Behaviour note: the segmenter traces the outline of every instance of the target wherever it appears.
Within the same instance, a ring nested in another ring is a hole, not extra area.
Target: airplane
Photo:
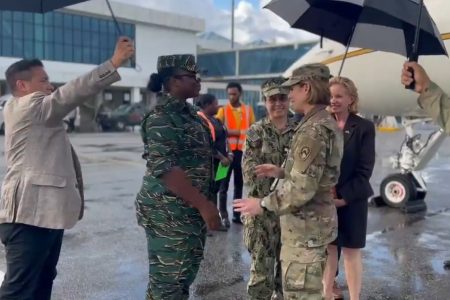
[[[413,212],[427,209],[424,201],[427,191],[426,184],[420,173],[437,152],[446,136],[441,129],[430,134],[425,142],[421,141],[420,135],[415,134],[414,125],[430,120],[417,105],[417,94],[404,88],[400,82],[401,71],[406,58],[400,55],[368,49],[350,48],[342,70],[341,76],[348,77],[354,81],[359,91],[360,104],[359,109],[361,114],[366,115],[389,116],[402,116],[402,125],[405,129],[405,139],[397,155],[392,158],[393,167],[399,171],[384,178],[380,186],[380,194],[379,199],[389,206],[402,209],[407,212]],[[294,69],[304,64],[320,62],[329,66],[332,74],[337,75],[346,49],[343,45],[330,40],[324,39],[322,45],[318,44],[293,64],[284,72],[283,77],[288,78]],[[419,63],[424,66],[431,79],[444,89],[446,93],[450,95],[450,58],[443,56],[419,56]],[[450,0],[425,0],[425,5],[436,24],[443,38],[446,48],[450,51],[450,19],[448,15],[450,4]]]

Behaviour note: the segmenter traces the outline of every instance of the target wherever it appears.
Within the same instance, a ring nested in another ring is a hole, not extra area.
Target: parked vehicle
[[[97,117],[97,121],[104,132],[105,131],[123,131],[130,127],[140,125],[145,115],[148,111],[142,103],[132,103],[130,104],[124,104],[113,110],[109,111],[99,112]]]

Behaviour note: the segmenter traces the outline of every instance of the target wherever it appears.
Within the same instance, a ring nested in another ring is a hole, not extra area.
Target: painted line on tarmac
[[[5,273],[1,271],[0,272],[0,286],[2,284],[4,277]]]

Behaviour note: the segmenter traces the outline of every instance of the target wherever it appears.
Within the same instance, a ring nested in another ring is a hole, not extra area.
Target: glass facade
[[[220,52],[214,53],[202,54],[197,57],[200,68],[206,70],[205,77],[211,77],[234,76],[236,73],[236,52],[232,51],[233,52]]]
[[[111,57],[118,35],[113,20],[78,15],[62,12],[50,12],[45,14],[4,11],[0,11],[0,56],[24,58],[36,58],[54,61],[70,62],[92,64],[99,64]],[[119,24],[124,34],[135,39],[135,25],[121,22]]]
[[[245,76],[271,74],[277,74],[282,73],[297,60],[313,47],[316,43],[309,43],[305,44],[297,44],[278,46],[238,50],[221,52],[205,53],[198,55],[198,63],[201,69],[206,70],[205,79],[209,77],[224,77]]]
[[[282,73],[308,51],[312,48],[313,45],[307,45],[297,46],[293,45],[258,49],[243,50],[239,52],[239,75],[271,74],[278,73]]]

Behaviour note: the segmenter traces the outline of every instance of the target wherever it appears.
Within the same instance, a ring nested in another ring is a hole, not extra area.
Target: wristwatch
[[[264,211],[268,211],[265,204],[264,198],[260,200],[260,206],[263,210]]]

